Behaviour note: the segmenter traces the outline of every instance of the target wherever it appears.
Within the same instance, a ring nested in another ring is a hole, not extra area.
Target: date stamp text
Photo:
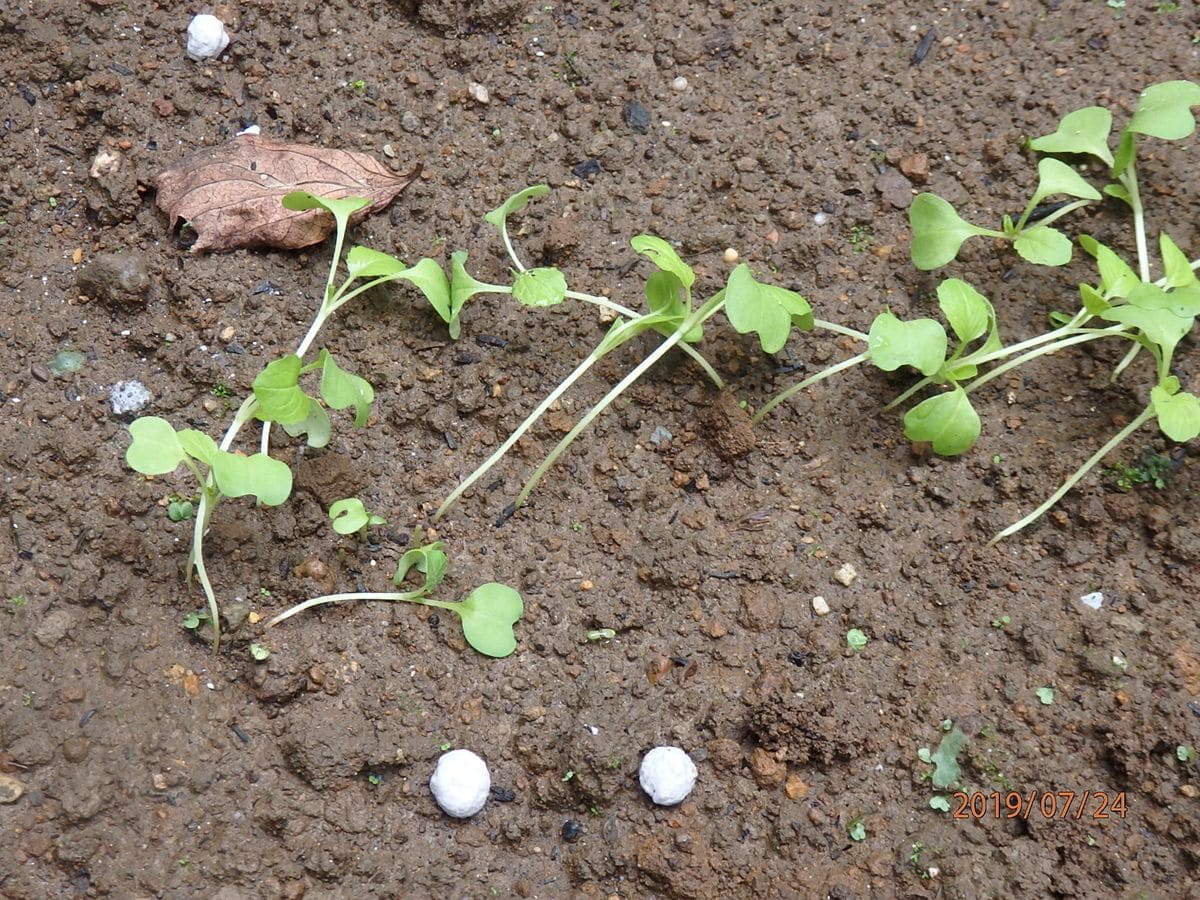
[[[1024,793],[1016,791],[998,792],[955,792],[952,796],[954,803],[952,819],[1006,818],[1027,820],[1034,816],[1044,819],[1105,820],[1112,818],[1124,819],[1127,813],[1126,792],[1085,791],[1048,791],[1032,790]]]

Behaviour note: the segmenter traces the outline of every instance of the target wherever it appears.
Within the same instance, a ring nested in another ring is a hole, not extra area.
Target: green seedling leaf
[[[1082,282],[1079,287],[1081,296],[1082,304],[1089,314],[1095,316],[1102,316],[1105,311],[1112,307],[1110,303],[1092,286]]]
[[[398,276],[405,271],[406,267],[403,262],[387,254],[363,246],[354,246],[349,251],[346,257],[346,266],[351,279]]]
[[[743,262],[735,268],[729,277],[725,291],[725,314],[738,333],[757,333],[763,352],[774,353],[781,349],[786,342],[793,325],[805,330],[812,330],[814,319],[808,302],[798,293],[756,281],[747,265]]]
[[[946,358],[947,338],[944,328],[938,321],[926,318],[903,322],[888,310],[877,316],[873,322],[868,335],[868,351],[872,362],[883,371],[893,371],[902,366],[911,366],[927,376],[931,376],[938,372]]]
[[[1169,140],[1178,140],[1191,135],[1195,129],[1195,120],[1191,110],[1192,106],[1200,105],[1200,85],[1190,81],[1178,80],[1153,85],[1142,92],[1137,110],[1127,127],[1128,131]]]
[[[321,404],[312,398],[308,398],[308,412],[305,419],[297,423],[286,423],[281,426],[291,437],[296,437],[305,434],[307,447],[320,448],[326,447],[331,437],[332,427],[329,415]]]
[[[354,425],[359,428],[366,424],[374,397],[373,388],[365,379],[342,370],[336,363],[332,355],[323,350],[322,354],[323,362],[320,388],[321,394],[327,405],[338,410],[354,405],[356,413]]]
[[[1101,278],[1099,289],[1105,299],[1124,298],[1141,282],[1130,266],[1116,253],[1090,236],[1081,234],[1078,239],[1081,246],[1086,252],[1095,257]]]
[[[450,305],[451,317],[449,325],[451,339],[458,339],[460,331],[460,314],[467,301],[477,293],[490,292],[508,292],[507,288],[478,281],[466,271],[465,264],[469,254],[462,250],[451,253]]]
[[[1178,761],[1186,763],[1191,761],[1196,758],[1196,749],[1190,745],[1185,745],[1181,744],[1176,746],[1176,757]]]
[[[348,535],[361,531],[368,526],[386,524],[386,520],[376,515],[369,514],[361,500],[357,498],[346,498],[333,502],[328,513],[332,521],[332,525],[337,534]]]
[[[968,283],[956,278],[944,280],[936,289],[940,308],[958,339],[965,344],[971,342],[985,333],[994,324],[995,316],[994,309],[988,300]]]
[[[1137,287],[1130,292],[1127,304],[1113,307],[1101,314],[1105,320],[1131,325],[1140,329],[1147,339],[1159,346],[1165,359],[1169,359],[1178,343],[1191,329],[1196,315],[1200,313],[1200,288],[1192,286],[1177,289],[1169,293],[1154,284],[1139,283]]]
[[[948,798],[943,795],[937,795],[929,799],[929,808],[943,812],[949,812],[951,805]]]
[[[264,505],[273,506],[283,503],[290,495],[292,484],[292,471],[286,464],[260,452],[250,456],[243,456],[219,450],[213,461],[212,472],[221,493],[229,497],[254,496]]]
[[[551,189],[546,185],[535,185],[526,188],[511,196],[500,205],[486,214],[483,218],[499,232],[503,234],[506,228],[506,221],[508,217],[524,208],[530,200],[548,194]]]
[[[1055,697],[1055,690],[1051,687],[1047,686],[1036,689],[1035,693],[1039,701],[1043,705],[1053,705]]]
[[[646,326],[650,326],[663,335],[669,336],[679,327],[690,312],[690,307],[683,295],[685,291],[684,286],[673,272],[661,270],[651,274],[647,280],[644,289],[648,307],[652,311],[649,315],[630,323],[638,333]],[[683,340],[688,343],[699,343],[703,338],[703,326],[699,323],[684,336]]]
[[[450,283],[440,265],[432,259],[424,258],[416,264],[400,273],[398,277],[408,281],[420,290],[441,318],[449,325],[453,318],[452,297]]]
[[[1136,155],[1136,135],[1127,128],[1121,132],[1111,173],[1112,177],[1119,178],[1123,176],[1133,161]],[[1132,207],[1132,199],[1128,190],[1122,185],[1110,185],[1105,188],[1105,192],[1124,201]]]
[[[1028,147],[1041,153],[1088,154],[1099,158],[1111,167],[1114,162],[1108,143],[1112,120],[1111,112],[1101,107],[1088,107],[1068,113],[1062,120],[1056,132],[1030,141]]]
[[[1065,195],[1088,200],[1101,200],[1102,195],[1070,166],[1054,158],[1044,158],[1038,162],[1039,184],[1029,206],[1035,206],[1048,197],[1056,195]]]
[[[404,553],[398,563],[392,582],[397,586],[401,586],[410,570],[414,568],[425,576],[424,584],[415,592],[420,596],[426,596],[438,587],[444,578],[448,565],[443,542],[434,543],[411,549]]]
[[[567,286],[564,275],[557,268],[545,267],[526,270],[515,274],[512,289],[513,297],[526,306],[542,307],[555,305],[564,301]]]
[[[358,197],[332,198],[320,197],[307,192],[298,191],[286,194],[281,201],[285,208],[292,211],[301,211],[320,208],[326,210],[334,217],[338,233],[344,234],[348,226],[350,217],[356,212],[370,205],[371,201],[366,198]]]
[[[942,739],[937,750],[930,756],[935,768],[932,778],[932,783],[935,788],[941,790],[953,788],[961,778],[961,768],[958,762],[958,757],[966,745],[966,737],[956,724]]]
[[[219,451],[216,443],[208,434],[192,429],[186,429],[176,434],[181,446],[188,455],[210,467],[213,460]]]
[[[1200,435],[1200,399],[1191,393],[1178,391],[1178,381],[1172,377],[1175,385],[1157,386],[1151,389],[1151,400],[1161,431],[1171,440],[1182,443],[1193,439]]]
[[[259,662],[264,661],[269,658],[270,654],[269,649],[258,643],[251,643],[249,646],[249,653],[254,660]]]
[[[1071,260],[1072,246],[1070,239],[1058,230],[1048,226],[1036,225],[1025,229],[1013,240],[1014,248],[1023,259],[1034,264],[1049,266],[1059,266],[1067,264]]]
[[[859,842],[865,841],[867,835],[867,831],[865,826],[861,819],[856,819],[849,824],[847,831],[849,838],[854,841]]]
[[[694,271],[680,259],[673,247],[667,241],[652,235],[644,234],[633,237],[630,242],[634,251],[649,258],[660,270],[671,273],[677,277],[690,301],[691,288],[695,280]]]
[[[185,451],[173,427],[164,419],[152,416],[139,418],[128,426],[133,440],[125,455],[127,464],[136,471],[146,475],[163,475],[174,471],[185,458]]]
[[[1160,232],[1160,251],[1164,267],[1165,287],[1169,289],[1188,286],[1196,283],[1197,279],[1195,273],[1192,269],[1187,256],[1177,246],[1166,232]]]
[[[869,640],[865,633],[860,629],[855,628],[847,631],[846,636],[847,645],[856,652],[863,650],[866,646]]]
[[[302,360],[294,354],[289,354],[268,364],[254,379],[253,390],[259,406],[255,411],[255,418],[285,425],[304,421],[308,417],[310,398],[297,386],[302,367]]]
[[[961,218],[949,202],[932,193],[922,193],[917,196],[910,207],[909,218],[913,233],[910,254],[914,265],[920,270],[931,270],[947,264],[955,258],[963,242],[971,237],[990,234],[989,230],[973,225]]]
[[[460,615],[465,638],[472,647],[482,654],[498,658],[510,655],[516,649],[516,639],[512,627],[523,615],[523,601],[520,593],[506,585],[492,582],[479,586],[462,601],[454,606],[454,611]]]
[[[965,391],[956,385],[953,390],[928,398],[909,411],[904,418],[904,432],[910,440],[928,442],[938,455],[953,456],[966,452],[974,445],[981,431],[980,418],[973,408]]]

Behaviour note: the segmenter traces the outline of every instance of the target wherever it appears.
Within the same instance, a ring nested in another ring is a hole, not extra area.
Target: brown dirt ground
[[[1111,350],[1063,353],[980,395],[986,429],[977,448],[955,461],[917,457],[884,405],[908,380],[857,370],[789,404],[760,427],[752,453],[725,461],[705,438],[711,401],[692,365],[672,356],[599,421],[506,528],[491,523],[556,434],[554,418],[497,470],[498,489],[472,492],[445,522],[454,592],[491,579],[512,582],[527,598],[517,654],[496,662],[470,651],[455,623],[385,603],[326,608],[260,636],[244,629],[216,656],[179,626],[200,595],[181,580],[191,524],[166,518],[165,497],[188,488],[183,475],[147,481],[125,468],[126,423],[106,402],[113,382],[139,378],[154,395],[147,412],[218,435],[261,365],[293,347],[309,319],[331,250],[190,255],[152,202],[157,171],[256,122],[269,137],[366,151],[424,176],[353,239],[410,260],[464,247],[479,278],[503,280],[506,261],[480,216],[519,187],[545,181],[554,191],[521,217],[523,253],[561,265],[573,286],[637,303],[647,264],[632,268],[627,238],[644,231],[678,240],[707,294],[725,275],[724,248],[810,298],[822,316],[862,328],[886,304],[902,315],[929,310],[934,278],[908,264],[906,201],[927,187],[989,221],[1023,206],[1034,169],[1019,144],[1072,109],[1100,102],[1125,116],[1142,86],[1200,71],[1196,5],[1015,0],[958,3],[606,2],[567,4],[254,0],[222,9],[234,41],[220,60],[196,65],[182,51],[190,11],[173,4],[10,0],[0,8],[2,398],[0,761],[26,793],[0,811],[0,893],[7,897],[835,896],[1200,897],[1200,776],[1174,749],[1200,743],[1198,468],[1185,451],[1145,432],[1118,454],[1129,462],[1147,445],[1178,460],[1168,490],[1120,492],[1094,474],[1042,525],[990,549],[986,537],[1036,504],[1141,404],[1144,372],[1108,386]],[[338,430],[327,452],[305,456],[281,439],[275,455],[299,460],[295,498],[277,510],[229,500],[208,542],[209,566],[222,599],[271,613],[322,588],[293,570],[318,558],[340,588],[383,587],[410,528],[594,345],[604,327],[589,307],[528,312],[494,298],[469,306],[458,343],[411,290],[383,290],[334,320],[324,342],[378,390],[371,428]],[[1127,809],[1102,817],[957,818],[935,810],[920,747],[935,748],[949,719],[969,736],[961,761],[967,791],[1121,795]],[[980,243],[952,268],[995,300],[1007,335],[1028,336],[1075,290],[1070,271],[1031,271],[1002,249]],[[844,352],[835,338],[797,337],[773,360],[723,325],[711,327],[705,352],[752,404]],[[427,778],[444,743],[477,750],[504,794],[469,822],[447,820],[428,796]],[[1159,152],[1144,168],[1156,219],[1196,255],[1194,144]],[[680,808],[655,809],[636,786],[640,754],[661,742],[688,748],[701,770],[697,790]],[[113,251],[134,255],[149,273],[148,294],[83,302],[79,271]],[[392,522],[365,546],[331,533],[322,506],[355,491]],[[579,411],[652,345],[648,339],[597,366],[560,412]],[[86,354],[79,373],[55,377],[46,364],[63,347]],[[117,172],[89,177],[98,150],[121,151]],[[1118,227],[1108,206],[1081,221],[1101,236]],[[634,99],[651,115],[646,134],[630,127],[623,110]],[[929,172],[906,181],[899,161],[923,152]],[[1178,356],[1183,380],[1199,376],[1189,341]],[[909,59],[928,28],[938,37],[922,64]],[[845,647],[850,627],[872,638],[862,653]],[[271,649],[264,664],[248,658],[251,636]],[[615,641],[586,642],[595,627],[616,628]],[[832,577],[847,562],[860,574],[846,587]],[[1077,598],[1097,589],[1108,599],[1095,611]],[[833,613],[814,617],[812,596],[825,596]]]

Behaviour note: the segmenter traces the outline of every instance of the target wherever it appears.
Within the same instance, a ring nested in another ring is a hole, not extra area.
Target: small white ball
[[[655,804],[663,806],[672,806],[682,802],[690,793],[696,782],[697,768],[687,753],[679,747],[661,746],[648,751],[643,758],[639,772],[641,786]]]
[[[727,265],[732,265],[738,262],[740,255],[738,251],[734,248],[730,247],[725,249],[723,253],[723,260]]]
[[[681,75],[673,79],[670,86],[673,91],[681,93],[687,91],[689,84],[687,78]]]
[[[443,754],[439,759],[430,782],[430,789],[438,805],[447,815],[458,818],[467,818],[479,812],[486,805],[491,785],[490,776],[484,760],[470,750],[458,749]]]
[[[229,45],[230,39],[222,21],[211,14],[199,14],[192,19],[187,31],[187,55],[192,60],[201,61],[219,56]]]

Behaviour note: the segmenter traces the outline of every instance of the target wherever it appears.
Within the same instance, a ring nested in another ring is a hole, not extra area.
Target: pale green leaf
[[[354,246],[348,252],[346,258],[346,264],[348,272],[351,278],[374,278],[400,275],[407,268],[403,262],[387,254],[362,246]]]
[[[1160,233],[1160,251],[1163,262],[1165,282],[1166,288],[1176,288],[1195,284],[1197,279],[1187,256],[1172,240],[1165,231]]]
[[[163,475],[174,471],[185,458],[185,451],[173,427],[163,418],[150,416],[137,419],[128,426],[133,440],[125,455],[126,462],[134,470],[146,475]]]
[[[911,440],[930,443],[935,452],[944,456],[953,456],[966,452],[976,443],[981,430],[980,418],[973,408],[965,391],[956,385],[954,389],[927,399],[909,411],[904,418],[905,433]]]
[[[1013,240],[1014,248],[1023,259],[1032,263],[1049,266],[1061,266],[1069,262],[1072,254],[1072,243],[1067,236],[1050,226],[1036,225],[1025,229]]]
[[[1055,133],[1031,140],[1028,146],[1033,150],[1044,153],[1079,154],[1090,154],[1102,160],[1111,167],[1113,159],[1108,143],[1112,120],[1111,112],[1101,107],[1088,107],[1066,114]]]
[[[322,448],[328,445],[332,432],[332,424],[328,414],[322,405],[312,398],[308,398],[309,402],[308,411],[305,419],[295,423],[286,423],[281,426],[291,437],[305,436],[307,446],[314,448]]]
[[[290,495],[292,483],[292,471],[286,464],[263,453],[257,453],[251,456],[242,456],[220,450],[213,459],[212,472],[221,493],[228,497],[253,496],[265,505],[274,506],[283,503]]]
[[[944,280],[936,289],[940,307],[952,329],[961,342],[968,343],[983,335],[994,321],[994,311],[989,301],[968,283],[960,279],[953,278]]]
[[[354,405],[356,413],[354,423],[357,428],[366,424],[374,397],[373,387],[365,379],[342,370],[335,362],[332,355],[325,352],[320,387],[321,395],[329,407],[340,410]]]
[[[1193,439],[1200,435],[1200,398],[1187,392],[1170,393],[1160,385],[1151,389],[1151,400],[1161,431],[1171,440],[1182,443]]]
[[[941,267],[954,259],[964,241],[972,236],[987,235],[989,231],[967,222],[961,218],[950,203],[933,193],[922,193],[915,198],[909,209],[909,218],[913,233],[910,251],[912,261],[918,269],[929,270]]]
[[[674,274],[679,280],[688,295],[695,280],[695,275],[692,269],[680,259],[673,247],[666,241],[653,235],[643,234],[631,239],[630,244],[636,252],[649,258],[660,270]]]
[[[187,429],[177,433],[180,445],[188,455],[210,467],[218,451],[218,445],[208,434],[192,429]]]
[[[567,288],[565,277],[561,271],[552,267],[542,267],[516,273],[512,287],[512,295],[522,304],[535,307],[553,306],[564,301]]]
[[[870,358],[874,365],[884,371],[893,371],[902,366],[911,366],[927,376],[931,376],[938,372],[946,358],[948,340],[943,326],[935,320],[926,318],[903,322],[888,310],[877,316],[871,326],[868,337],[868,350]]]
[[[453,608],[461,617],[465,638],[472,647],[484,655],[500,658],[510,655],[516,649],[516,639],[512,627],[523,616],[524,608],[520,593],[506,585],[492,582],[479,586]]]
[[[1102,196],[1098,190],[1078,174],[1073,168],[1054,158],[1043,158],[1038,162],[1039,180],[1038,186],[1030,205],[1034,205],[1051,196],[1065,195],[1088,200],[1100,200]]]
[[[302,366],[302,360],[294,354],[289,354],[268,364],[254,379],[253,390],[259,405],[254,415],[261,420],[285,424],[301,422],[308,416],[309,398],[299,387],[298,382]]]
[[[781,349],[786,342],[793,325],[805,330],[813,328],[813,317],[807,301],[798,293],[759,282],[753,276],[748,266],[742,262],[730,273],[725,291],[725,314],[738,333],[757,333],[763,352],[774,353]]]
[[[1153,85],[1142,92],[1137,110],[1127,127],[1129,131],[1169,140],[1182,139],[1192,134],[1195,129],[1195,120],[1190,108],[1200,104],[1200,84],[1191,81],[1177,80]]]
[[[530,200],[548,194],[551,189],[546,185],[535,185],[526,188],[511,196],[499,206],[485,214],[484,219],[500,233],[504,234],[508,217],[524,208]]]

